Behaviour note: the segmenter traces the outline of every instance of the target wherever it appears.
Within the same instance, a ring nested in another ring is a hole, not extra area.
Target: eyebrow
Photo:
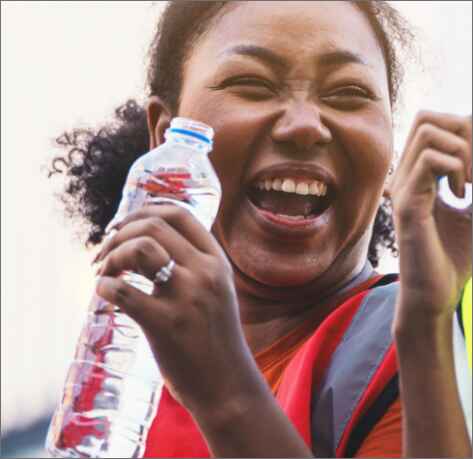
[[[262,47],[254,45],[238,45],[225,50],[223,54],[228,55],[234,54],[252,57],[265,63],[276,68],[281,71],[288,70],[289,68],[289,63],[282,57],[267,48]]]
[[[237,45],[224,51],[223,54],[228,55],[234,54],[252,57],[276,68],[281,71],[289,70],[290,65],[286,59],[267,48],[254,45]],[[334,51],[327,52],[317,57],[316,61],[320,66],[329,67],[338,67],[352,63],[364,65],[368,65],[360,55],[351,51],[345,50],[336,50]]]
[[[364,65],[368,65],[364,59],[358,54],[347,50],[337,50],[335,51],[327,52],[318,57],[317,62],[318,60],[319,65],[326,66],[339,66],[346,65],[352,63]]]

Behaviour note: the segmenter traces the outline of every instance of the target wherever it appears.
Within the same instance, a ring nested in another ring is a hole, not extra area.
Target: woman
[[[118,232],[100,252],[98,294],[121,308],[143,327],[168,384],[148,440],[147,456],[225,456],[254,457],[367,456],[471,456],[471,449],[456,385],[452,349],[451,322],[464,283],[471,274],[471,214],[452,210],[436,200],[436,177],[448,174],[453,191],[460,197],[465,181],[471,181],[471,118],[421,111],[414,124],[396,174],[388,176],[393,159],[392,114],[400,76],[393,40],[407,33],[399,16],[383,2],[290,2],[236,2],[170,2],[151,49],[150,98],[145,112],[150,143],[143,147],[143,116],[109,134],[105,130],[87,141],[78,162],[63,159],[72,178],[68,192],[81,195],[81,211],[94,225],[89,242],[98,242],[117,205],[127,168],[136,156],[161,143],[172,116],[189,117],[213,126],[216,133],[211,159],[222,183],[223,198],[211,235],[184,210],[171,206],[149,207],[134,213],[117,227]],[[379,276],[373,269],[382,242],[393,247],[388,214],[380,204],[383,194],[392,199],[400,257],[400,279]],[[122,270],[133,270],[151,278],[172,260],[177,263],[170,278],[153,297],[142,294],[116,277]],[[80,144],[80,137],[66,136],[61,143],[74,146]],[[313,186],[316,197],[305,194]],[[399,366],[399,399],[396,358]]]

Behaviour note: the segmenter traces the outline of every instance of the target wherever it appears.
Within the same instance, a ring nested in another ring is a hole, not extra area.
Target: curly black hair
[[[115,110],[113,121],[101,128],[76,129],[64,133],[56,139],[56,144],[68,150],[66,154],[53,158],[48,175],[63,174],[66,180],[64,191],[59,196],[65,206],[66,214],[72,218],[79,218],[88,228],[86,245],[93,245],[101,242],[105,228],[116,212],[121,196],[121,192],[129,169],[134,160],[149,150],[149,142],[145,109],[134,100],[129,100]],[[169,107],[173,115],[178,112],[184,62],[198,39],[222,13],[229,1],[190,1],[168,2],[159,21],[150,47],[147,79],[148,95],[158,95]],[[412,47],[413,34],[405,19],[385,1],[371,0],[358,0],[353,2],[367,18],[381,46],[386,63],[391,103],[394,110],[397,105],[403,74],[400,51]],[[397,256],[394,228],[389,202],[385,200],[379,208],[376,216],[369,248],[368,257],[374,267],[378,266],[381,250],[385,247]]]

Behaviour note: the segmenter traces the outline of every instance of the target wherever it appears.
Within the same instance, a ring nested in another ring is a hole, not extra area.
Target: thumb
[[[150,296],[130,285],[121,278],[102,276],[97,280],[96,292],[100,297],[114,305],[118,306],[119,308],[133,319],[140,325],[144,327],[150,322],[150,318],[156,316],[157,310],[159,310],[159,301],[154,297]]]

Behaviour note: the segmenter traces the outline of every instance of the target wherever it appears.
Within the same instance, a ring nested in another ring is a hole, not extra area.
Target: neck
[[[293,294],[286,291],[284,295],[267,296],[268,286],[263,287],[261,295],[255,288],[245,288],[245,281],[242,273],[235,273],[242,325],[249,346],[254,354],[267,347],[309,319],[313,324],[315,329],[342,301],[349,291],[371,278],[375,273],[371,264],[367,260],[364,264],[353,269],[336,284],[324,289],[309,289],[306,293],[304,287],[293,288]],[[278,292],[280,289],[271,289]]]

